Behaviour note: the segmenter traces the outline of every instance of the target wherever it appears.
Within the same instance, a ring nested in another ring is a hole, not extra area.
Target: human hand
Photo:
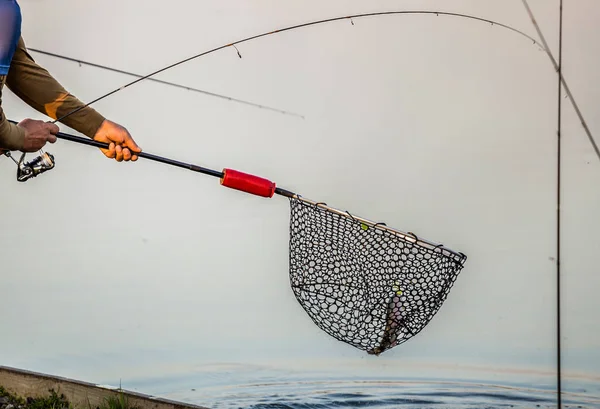
[[[38,151],[48,142],[55,143],[57,139],[56,135],[59,131],[59,127],[52,123],[31,119],[24,119],[17,125],[25,129],[25,136],[21,152],[34,152]]]
[[[118,162],[127,161],[136,161],[139,157],[134,153],[140,153],[141,149],[133,139],[127,129],[120,125],[109,120],[105,120],[100,127],[94,136],[93,139],[100,142],[109,143],[109,149],[100,149],[106,157],[114,159]]]

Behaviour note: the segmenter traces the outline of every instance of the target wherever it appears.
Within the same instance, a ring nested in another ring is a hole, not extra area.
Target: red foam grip
[[[231,169],[223,169],[224,176],[221,179],[221,184],[227,187],[264,197],[271,197],[275,194],[276,184],[266,179]]]

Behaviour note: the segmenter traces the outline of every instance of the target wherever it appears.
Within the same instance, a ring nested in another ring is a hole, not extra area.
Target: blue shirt
[[[0,0],[0,75],[7,75],[9,70],[12,59],[21,34],[21,23],[22,21],[21,10],[16,0]]]

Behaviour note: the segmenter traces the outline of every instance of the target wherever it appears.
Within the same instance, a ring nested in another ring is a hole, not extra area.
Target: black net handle
[[[182,168],[207,175],[219,178],[222,185],[228,187],[248,193],[265,197],[271,197],[275,194],[290,198],[297,196],[294,192],[277,187],[275,183],[260,177],[231,169],[226,169],[219,171],[204,167],[171,159],[142,151],[134,154],[141,158],[147,159],[165,164]],[[108,150],[110,144],[61,132],[54,135],[59,139]],[[17,124],[14,120],[9,120],[10,123]]]
[[[171,159],[142,151],[135,154],[139,157],[219,178],[221,185],[255,195],[269,198],[276,194],[289,198],[297,199],[309,204],[322,208],[327,211],[351,218],[358,223],[362,223],[372,228],[378,229],[383,232],[387,232],[399,235],[406,240],[434,251],[438,251],[455,258],[461,263],[466,262],[466,256],[462,253],[454,251],[440,244],[425,240],[410,232],[405,232],[388,227],[384,223],[371,221],[326,205],[325,203],[308,200],[293,192],[276,186],[274,182],[254,175],[227,168],[222,171],[218,171],[204,167]],[[55,135],[59,139],[108,150],[109,144],[61,132]],[[12,124],[17,124],[17,122],[9,120]]]

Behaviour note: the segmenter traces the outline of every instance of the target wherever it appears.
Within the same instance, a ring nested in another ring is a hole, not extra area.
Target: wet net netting
[[[410,233],[405,233],[389,228],[381,223],[373,223],[327,206],[294,197],[290,202],[291,208],[290,231],[290,281],[295,297],[317,326],[333,337],[376,356],[408,340],[420,332],[430,321],[440,308],[447,297],[466,260],[465,254],[454,252],[439,244],[430,243]]]

